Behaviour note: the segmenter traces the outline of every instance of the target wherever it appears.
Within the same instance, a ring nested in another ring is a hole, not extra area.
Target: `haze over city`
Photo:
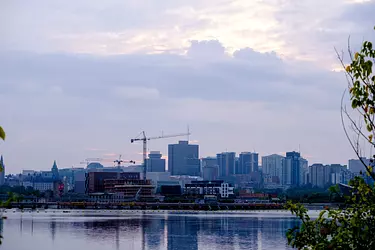
[[[302,156],[312,163],[318,162],[347,164],[347,159],[355,157],[343,133],[340,118],[340,98],[347,85],[334,51],[334,47],[345,51],[349,34],[353,50],[358,48],[362,41],[375,39],[371,28],[375,22],[375,1],[310,0],[302,1],[283,0],[249,1],[131,1],[110,0],[106,1],[8,1],[0,6],[0,100],[2,124],[7,133],[7,142],[0,142],[0,151],[4,155],[8,173],[15,173],[27,169],[49,170],[55,159],[60,167],[70,167],[89,157],[117,158],[120,153],[124,159],[141,161],[142,144],[130,144],[130,139],[137,136],[143,129],[150,136],[183,133],[189,124],[192,134],[189,140],[200,145],[200,156],[213,156],[222,151],[254,151],[264,155],[301,149]],[[148,145],[150,151],[159,150],[167,156],[167,145],[184,137],[151,141]]]

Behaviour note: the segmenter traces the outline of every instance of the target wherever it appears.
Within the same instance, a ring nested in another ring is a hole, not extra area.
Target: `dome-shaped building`
[[[87,165],[87,169],[99,169],[104,168],[104,166],[98,162],[93,162]]]

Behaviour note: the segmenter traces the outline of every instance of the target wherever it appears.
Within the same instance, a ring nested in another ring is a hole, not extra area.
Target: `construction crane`
[[[140,135],[143,137],[131,139],[131,143],[133,143],[137,141],[142,141],[143,143],[143,179],[146,180],[146,175],[147,167],[146,169],[147,151],[147,141],[156,139],[169,138],[183,136],[188,136],[191,134],[189,130],[188,131],[187,133],[174,134],[170,135],[164,135],[153,137],[146,137],[145,131],[142,131]]]
[[[119,158],[120,159],[114,160],[114,163],[117,163],[118,170],[117,171],[117,179],[121,179],[120,178],[121,163],[131,163],[135,164],[135,161],[129,160],[131,161],[125,161],[121,159],[121,155],[120,153]]]
[[[121,163],[130,163],[135,164],[135,161],[129,160],[131,161],[126,161],[121,159],[122,154],[121,156],[120,154],[119,159],[113,161],[113,162],[118,164],[117,165],[120,169]]]

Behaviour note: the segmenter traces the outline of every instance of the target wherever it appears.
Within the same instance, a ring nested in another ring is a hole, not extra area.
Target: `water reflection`
[[[254,249],[288,249],[285,237],[285,231],[297,223],[295,219],[280,217],[256,216],[197,215],[155,214],[142,213],[132,214],[120,214],[106,215],[98,213],[94,214],[88,214],[73,212],[69,214],[38,214],[34,213],[26,214],[14,213],[5,221],[4,230],[4,249],[28,249],[33,242],[35,249],[45,250],[54,249],[112,249],[175,250],[213,249],[217,250]],[[18,231],[21,235],[21,240],[14,235]],[[42,237],[44,243],[39,242]],[[2,225],[0,221],[0,232]]]

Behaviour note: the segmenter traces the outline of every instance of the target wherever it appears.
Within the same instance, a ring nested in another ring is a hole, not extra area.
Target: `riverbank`
[[[188,210],[201,211],[199,210],[208,211],[235,210],[276,210],[283,209],[284,205],[277,203],[211,203],[207,204],[191,203],[170,203],[148,202],[134,202],[112,203],[88,202],[50,202],[48,203],[12,203],[6,208],[35,209],[41,208],[48,209],[95,209],[128,210]]]
[[[94,216],[116,217],[140,215],[161,215],[159,216],[168,215],[180,215],[203,216],[216,216],[218,215],[228,217],[265,217],[263,216],[279,218],[294,218],[296,217],[286,210],[253,210],[251,211],[247,210],[207,211],[178,210],[116,210],[94,209],[74,210],[66,209],[37,209],[33,210],[29,209],[7,209],[2,211],[4,217],[11,218],[20,214],[24,216],[45,216],[43,215],[62,217],[79,217]],[[321,210],[310,210],[309,215],[313,218],[318,217]]]

